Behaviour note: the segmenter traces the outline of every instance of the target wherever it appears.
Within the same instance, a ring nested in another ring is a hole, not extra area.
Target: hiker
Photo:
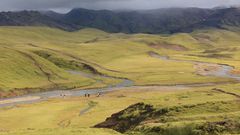
[[[100,91],[99,93],[98,91],[97,97],[100,97],[101,95]]]
[[[97,97],[100,97],[100,93],[97,93]]]
[[[67,96],[64,94],[60,94],[60,97],[65,98]]]
[[[85,92],[84,97],[90,97],[90,94],[86,93]]]

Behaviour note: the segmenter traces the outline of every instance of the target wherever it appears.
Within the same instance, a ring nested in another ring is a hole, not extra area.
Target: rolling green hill
[[[83,29],[79,31],[69,32],[47,27],[0,27],[0,97],[11,97],[34,92],[58,90],[100,88],[119,83],[124,78],[134,82],[135,87],[121,88],[117,91],[106,93],[99,97],[93,94],[90,98],[82,97],[62,97],[50,98],[40,102],[10,106],[0,108],[0,135],[42,135],[67,134],[72,135],[101,134],[105,135],[123,134],[150,134],[178,135],[187,134],[239,134],[239,116],[240,108],[239,104],[240,48],[240,32],[234,27],[227,27],[232,30],[206,29],[195,31],[191,33],[182,33],[167,35],[108,33],[95,29]],[[94,127],[103,127],[109,129],[99,129]],[[7,101],[0,100],[0,105]]]
[[[172,58],[203,61],[217,63],[228,64],[236,67],[236,73],[240,66],[236,61],[239,57],[238,53],[239,33],[235,32],[214,29],[210,30],[199,31],[189,34],[176,34],[169,36],[138,34],[133,35],[121,34],[111,34],[93,29],[86,29],[76,32],[67,32],[55,29],[40,27],[0,27],[1,55],[1,75],[0,88],[4,91],[12,90],[13,93],[19,90],[24,89],[29,90],[34,89],[69,88],[83,87],[93,84],[95,81],[88,78],[71,75],[65,70],[79,70],[88,72],[86,68],[86,64],[100,73],[111,76],[126,78],[134,81],[136,85],[164,85],[187,84],[191,84],[211,82],[219,82],[234,81],[227,78],[222,78],[211,76],[200,76],[196,74],[196,70],[193,63],[189,62],[173,62],[165,60],[160,60],[149,56],[149,52],[156,52],[163,56],[168,56]]]
[[[12,90],[13,93],[19,90],[24,89],[29,90],[34,89],[69,88],[83,87],[95,83],[92,79],[72,75],[66,72],[66,70],[80,70],[85,71],[86,65],[90,66],[95,70],[103,74],[111,76],[127,78],[134,81],[136,85],[159,85],[190,84],[212,82],[222,82],[231,81],[231,79],[206,76],[200,76],[195,73],[194,64],[187,62],[171,62],[157,59],[149,56],[149,52],[156,52],[161,55],[179,59],[197,59],[201,61],[206,61],[216,63],[222,63],[232,65],[237,68],[240,66],[234,60],[239,58],[238,51],[239,33],[221,30],[216,30],[200,31],[189,34],[177,34],[170,36],[139,34],[134,35],[120,34],[110,34],[93,29],[86,29],[76,32],[67,32],[55,29],[40,27],[0,27],[1,55],[1,75],[0,88],[4,91]]]

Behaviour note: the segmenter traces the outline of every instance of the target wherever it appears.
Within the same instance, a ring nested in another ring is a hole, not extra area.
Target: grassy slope
[[[6,46],[17,49],[21,49],[28,52],[41,50],[55,53],[65,59],[74,59],[88,64],[94,67],[101,72],[109,75],[128,78],[135,81],[136,85],[165,84],[171,85],[172,84],[195,83],[202,83],[211,81],[212,82],[230,81],[227,79],[212,77],[205,77],[196,75],[192,64],[183,62],[179,63],[165,61],[150,57],[146,54],[150,51],[154,51],[159,53],[162,55],[168,55],[172,57],[188,59],[199,59],[203,61],[221,62],[234,65],[240,67],[234,61],[234,59],[229,59],[225,60],[219,59],[209,59],[203,57],[191,56],[201,54],[206,48],[206,46],[211,46],[223,41],[211,42],[207,45],[195,39],[196,34],[178,34],[171,36],[164,36],[140,34],[133,35],[119,34],[109,34],[92,29],[86,29],[76,32],[71,33],[49,28],[35,27],[1,27],[0,31],[1,35],[0,37],[2,46]],[[178,51],[170,49],[165,49],[160,45],[164,43],[181,45],[190,50],[188,51]],[[238,34],[231,32],[215,30],[205,32],[198,32],[205,35],[212,32],[225,34],[218,36],[225,39],[225,35],[228,34],[238,42]],[[147,46],[152,43],[156,44],[161,47],[157,49]],[[234,57],[238,58],[237,53],[233,53]],[[234,46],[235,42],[228,42]],[[14,88],[14,86],[9,86],[10,88]],[[226,42],[225,40],[222,44]]]
[[[125,108],[131,104],[142,102],[153,105],[157,108],[163,108],[167,107],[171,108],[176,106],[195,105],[195,108],[191,109],[191,108],[176,112],[171,113],[171,115],[165,117],[166,122],[162,123],[160,122],[146,121],[144,126],[158,126],[158,124],[163,125],[171,125],[175,126],[177,123],[182,124],[189,122],[196,123],[200,122],[222,120],[222,117],[229,118],[237,118],[240,110],[240,106],[235,103],[236,98],[234,96],[217,92],[211,91],[211,87],[184,89],[180,91],[173,88],[153,88],[155,87],[139,90],[131,89],[119,91],[105,95],[101,98],[97,98],[94,96],[88,99],[82,97],[61,99],[54,99],[30,105],[20,105],[17,107],[12,107],[0,109],[0,127],[3,135],[13,133],[11,134],[27,135],[40,133],[43,134],[66,133],[71,134],[75,131],[80,134],[93,134],[96,132],[104,133],[106,132],[110,134],[110,130],[106,130],[88,129],[92,126],[105,120],[106,117]],[[94,107],[84,114],[80,115],[80,111],[88,107],[90,103],[95,103]],[[233,105],[224,104],[218,105],[224,102],[228,102]],[[205,105],[197,107],[200,103]],[[158,121],[158,118],[153,120]]]
[[[132,35],[120,34],[110,34],[92,29],[86,29],[78,32],[70,33],[54,29],[38,27],[0,27],[0,75],[0,88],[3,91],[8,91],[15,88],[49,88],[53,87],[57,84],[63,87],[79,87],[90,84],[96,81],[82,77],[70,75],[61,68],[55,65],[48,59],[41,57],[33,52],[40,51],[47,52],[67,62],[72,61],[89,64],[101,72],[113,76],[126,77],[135,81],[137,85],[160,84],[198,83],[209,82],[222,82],[231,80],[221,78],[200,76],[196,75],[192,64],[188,63],[178,63],[165,61],[152,58],[147,55],[149,51],[155,51],[162,55],[166,55],[178,59],[185,59],[229,64],[236,67],[236,74],[240,69],[240,65],[238,61],[240,57],[239,52],[239,33],[221,30],[215,30],[199,31],[189,34],[177,34],[170,36],[151,35],[141,34]],[[159,108],[186,105],[193,105],[210,102],[227,101],[225,102],[237,100],[234,96],[218,92],[211,91],[212,87],[200,87],[193,90],[185,91],[169,91],[165,92],[159,91],[148,91],[132,92],[128,90],[111,94],[103,98],[95,98],[85,99],[81,98],[65,99],[55,99],[31,105],[22,105],[18,107],[11,108],[5,108],[0,110],[0,127],[3,135],[10,134],[24,135],[29,134],[33,135],[38,134],[53,134],[57,132],[60,134],[75,134],[79,132],[83,134],[95,134],[96,132],[104,134],[113,134],[113,131],[107,130],[90,129],[90,127],[100,122],[104,121],[106,117],[125,108],[131,104],[144,101],[146,103],[151,104]],[[213,121],[217,119],[222,120],[223,116],[235,117],[240,110],[235,108],[230,108],[229,111],[221,112],[212,109],[210,114],[208,108],[196,108],[196,110],[187,110],[185,115],[179,113],[173,114],[173,118],[178,120],[180,124],[184,124],[186,118],[194,122],[203,121]],[[239,84],[215,86],[229,92],[233,92],[239,95]],[[189,51],[178,51],[161,47],[162,44],[175,44],[183,46]],[[92,109],[83,116],[79,116],[80,110],[84,109],[92,100],[98,104]],[[169,121],[165,124],[175,125],[176,121]],[[152,44],[157,44],[158,49],[148,46]],[[146,126],[156,126],[154,123],[148,122]],[[51,83],[45,73],[50,74]],[[105,82],[112,83],[110,79]],[[66,129],[61,127],[67,125]],[[94,86],[103,86],[97,84]],[[222,108],[228,108],[226,105]]]
[[[99,35],[95,29],[93,33],[89,30],[83,31],[73,34],[54,29],[47,28],[19,27],[1,27],[0,32],[1,33],[0,40],[0,59],[1,63],[0,70],[1,75],[0,80],[0,89],[7,92],[2,93],[1,97],[16,95],[27,92],[28,90],[35,89],[48,89],[65,88],[88,87],[94,84],[95,80],[75,75],[71,75],[51,62],[33,53],[34,51],[42,49],[37,49],[32,46],[36,43],[42,44],[46,45],[51,44],[56,41],[62,46],[70,47],[74,43],[96,38],[95,34]],[[95,86],[99,87],[103,86],[103,84],[96,84]],[[71,59],[66,58],[67,62]],[[112,81],[106,80],[108,82],[112,83]],[[17,89],[13,91],[13,89]],[[19,90],[24,89],[21,91]]]
[[[1,46],[1,50],[0,48],[1,54],[0,53],[1,61],[1,80],[0,84],[2,89],[5,90],[15,88],[26,88],[53,87],[57,84],[72,82],[79,80],[79,82],[83,82],[82,84],[83,86],[88,84],[92,81],[86,78],[76,77],[75,77],[68,74],[63,70],[54,65],[54,64],[47,61],[38,56],[28,52],[16,50],[9,47],[5,48]],[[73,80],[68,80],[71,78]]]

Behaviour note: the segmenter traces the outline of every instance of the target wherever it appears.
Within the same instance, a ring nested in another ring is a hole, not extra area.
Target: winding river
[[[234,67],[224,64],[211,63],[207,62],[196,61],[192,60],[188,60],[172,59],[167,56],[162,56],[157,53],[153,52],[149,52],[149,55],[154,58],[158,58],[158,59],[166,61],[179,62],[185,62],[189,63],[194,64],[196,69],[196,73],[205,76],[212,76],[226,78],[234,79],[240,81],[240,76],[235,75],[231,74],[231,71],[234,70]],[[210,67],[210,69],[206,68],[203,67]]]
[[[4,99],[0,100],[0,107],[13,106],[20,104],[26,104],[38,102],[53,98],[60,98],[64,97],[61,95],[64,95],[68,97],[74,97],[83,96],[87,93],[93,95],[99,93],[104,93],[113,91],[117,90],[121,88],[129,87],[133,87],[134,86],[134,82],[130,80],[126,79],[121,79],[123,80],[119,83],[115,85],[109,85],[108,87],[99,89],[91,89],[85,90],[81,89],[77,90],[58,90],[46,92],[36,93],[12,98]],[[158,54],[154,52],[150,52],[149,54],[151,57],[166,61],[179,62],[188,62],[194,64],[196,67],[196,73],[201,75],[208,76],[213,76],[218,77],[229,78],[234,79],[240,81],[240,76],[237,76],[230,73],[230,72],[235,68],[227,65],[211,63],[203,62],[188,60],[182,60],[172,59],[166,56],[161,56]],[[84,76],[90,78],[94,79],[94,75],[82,72],[76,71],[67,71],[72,74]],[[169,87],[173,88],[178,87],[189,87],[194,86],[217,85],[213,83],[206,83],[204,84],[189,85],[169,86],[163,86],[165,87]],[[213,69],[214,70],[201,68],[204,64],[204,66],[212,67]],[[114,77],[110,77],[102,76],[101,77],[108,78],[112,78]],[[98,81],[102,81],[100,80],[95,80]]]

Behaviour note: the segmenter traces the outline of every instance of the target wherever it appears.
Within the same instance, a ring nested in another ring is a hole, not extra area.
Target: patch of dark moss
[[[195,129],[195,125],[189,124],[183,127],[175,127],[177,126],[170,127],[172,126],[164,127],[159,126],[149,127],[143,127],[135,131],[127,133],[130,134],[131,134],[135,132],[141,133],[143,135],[197,135]]]
[[[196,126],[196,130],[198,130],[200,134],[210,134],[217,135],[223,133],[240,133],[240,120],[233,120],[229,119],[231,120],[226,120],[214,122],[208,122],[198,126],[197,128]]]
[[[238,120],[233,120],[229,119],[227,120],[214,122],[196,123],[192,123],[181,126],[170,126],[172,125],[166,126],[158,126],[148,127],[144,126],[133,131],[128,132],[128,134],[140,133],[146,135],[211,135],[228,134],[226,133],[233,134],[239,134],[240,132],[240,121]]]

